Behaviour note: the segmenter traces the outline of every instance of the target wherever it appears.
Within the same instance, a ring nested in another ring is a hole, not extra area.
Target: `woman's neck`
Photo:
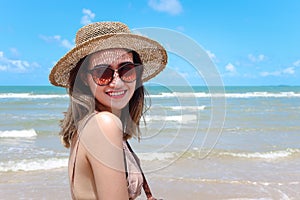
[[[106,111],[111,113],[115,115],[120,118],[121,116],[121,110],[117,109],[112,109],[114,108],[107,107],[101,104],[100,103],[97,107],[97,110],[101,112],[102,111]]]

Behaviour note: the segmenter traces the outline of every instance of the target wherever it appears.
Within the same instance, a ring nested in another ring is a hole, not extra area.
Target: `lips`
[[[107,94],[111,97],[117,98],[115,97],[120,97],[124,96],[124,95],[126,92],[126,90],[121,90],[123,91],[109,91],[105,93]]]

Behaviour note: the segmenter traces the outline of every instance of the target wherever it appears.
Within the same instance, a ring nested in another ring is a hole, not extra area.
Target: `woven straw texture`
[[[142,77],[143,82],[147,81],[155,76],[164,69],[167,63],[167,54],[165,49],[157,42],[143,36],[132,34],[129,29],[125,24],[118,22],[97,22],[85,26],[78,30],[76,37],[76,46],[61,58],[55,65],[51,71],[49,78],[52,85],[69,88],[68,81],[70,72],[75,66],[79,60],[89,54],[102,50],[114,48],[124,48],[136,51],[140,56],[144,66],[144,71]]]

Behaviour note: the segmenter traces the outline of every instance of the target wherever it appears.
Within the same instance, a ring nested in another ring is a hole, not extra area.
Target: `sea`
[[[175,200],[180,199],[256,199],[261,200],[268,199],[300,199],[300,86],[230,86],[222,87],[190,86],[169,86],[147,85],[147,104],[149,108],[145,114],[141,125],[142,135],[140,140],[134,138],[129,141],[141,161],[144,171],[154,195],[158,198]],[[0,86],[0,199],[71,199],[67,171],[69,149],[63,148],[58,135],[60,129],[59,123],[68,107],[69,99],[65,89],[49,86]],[[143,195],[138,199],[146,199]]]

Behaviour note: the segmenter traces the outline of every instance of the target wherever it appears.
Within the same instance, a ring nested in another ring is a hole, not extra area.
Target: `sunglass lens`
[[[105,67],[102,67],[94,69],[92,75],[94,80],[96,84],[101,85],[106,85],[110,83],[112,81],[114,72],[112,69]]]
[[[119,68],[118,72],[121,79],[125,82],[131,82],[135,80],[136,80],[136,67],[135,65],[130,63],[125,65],[120,68]]]

